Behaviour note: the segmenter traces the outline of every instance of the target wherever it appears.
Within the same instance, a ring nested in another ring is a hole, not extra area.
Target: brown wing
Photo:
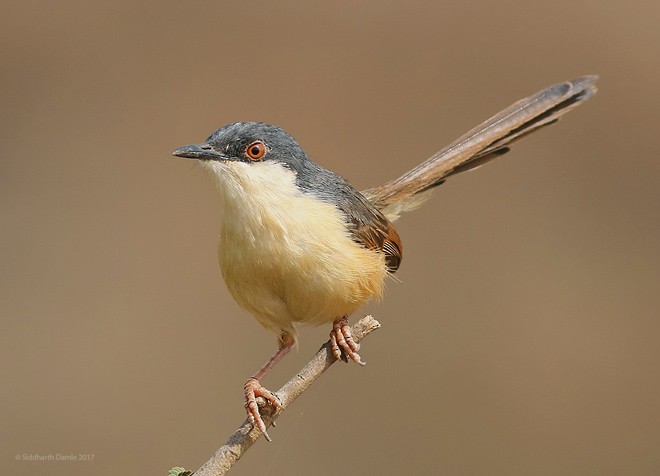
[[[354,240],[369,249],[384,252],[387,269],[390,273],[394,273],[399,267],[402,257],[402,244],[399,235],[394,227],[382,214],[378,213],[379,216],[374,216],[374,220],[367,225],[363,222],[353,221],[353,226],[351,230]]]
[[[360,193],[351,187],[344,189],[335,202],[336,206],[345,214],[347,221],[351,225],[350,230],[353,240],[368,249],[383,252],[388,271],[393,274],[398,268],[402,258],[402,245],[400,237],[391,222]]]

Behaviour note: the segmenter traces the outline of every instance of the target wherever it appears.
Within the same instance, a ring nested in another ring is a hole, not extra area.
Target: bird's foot
[[[356,363],[363,366],[365,365],[360,356],[357,352],[361,346],[353,339],[347,317],[343,317],[333,322],[333,328],[330,334],[330,341],[332,353],[336,359],[347,362],[349,358]]]
[[[272,441],[266,430],[266,426],[260,414],[256,398],[261,397],[263,398],[274,407],[279,408],[283,408],[277,395],[264,387],[260,383],[256,378],[252,377],[244,384],[244,400],[247,413],[247,417],[251,424],[262,432],[267,441]]]

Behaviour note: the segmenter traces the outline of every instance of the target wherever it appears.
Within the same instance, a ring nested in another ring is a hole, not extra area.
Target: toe
[[[350,326],[346,325],[341,328],[341,332],[343,335],[345,343],[347,344],[349,348],[355,352],[357,352],[358,351],[360,347],[358,343],[353,340]]]
[[[330,344],[333,356],[338,360],[342,360],[342,354],[337,341],[337,337],[334,329],[333,329],[330,334]]]

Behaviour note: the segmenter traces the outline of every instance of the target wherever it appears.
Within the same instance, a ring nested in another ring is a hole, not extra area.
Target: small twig
[[[251,424],[246,419],[243,423],[201,468],[194,472],[194,476],[220,476],[225,474],[243,455],[261,435],[257,429],[253,429]],[[299,396],[327,369],[336,361],[330,349],[329,342],[326,342],[305,367],[292,378],[280,389],[276,392],[282,403],[284,409],[289,405]],[[371,316],[365,316],[352,327],[352,335],[355,341],[359,343],[365,336],[380,327],[380,323]],[[266,426],[270,426],[282,411],[280,410],[271,415],[261,413]],[[261,397],[258,401],[263,412],[265,403]]]

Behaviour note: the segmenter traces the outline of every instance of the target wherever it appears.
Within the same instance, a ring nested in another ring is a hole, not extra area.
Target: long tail
[[[510,144],[543,127],[554,123],[563,115],[596,93],[597,89],[595,83],[597,76],[586,76],[574,80],[553,85],[531,96],[518,101],[470,131],[445,148],[441,150],[424,162],[400,177],[381,186],[363,191],[365,196],[392,221],[399,217],[401,212],[416,208],[428,197],[427,191],[440,184],[451,175],[476,168],[509,151]]]

